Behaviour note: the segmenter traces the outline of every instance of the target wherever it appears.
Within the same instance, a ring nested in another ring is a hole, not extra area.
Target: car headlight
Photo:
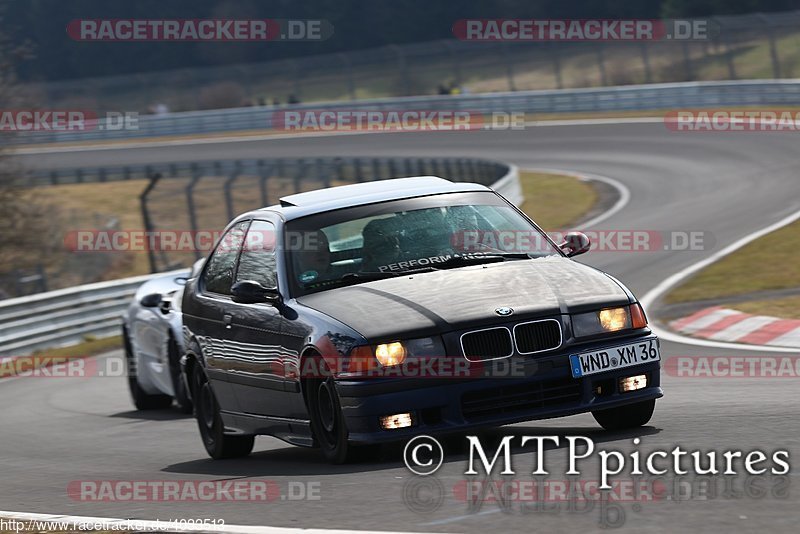
[[[376,346],[374,351],[375,357],[383,366],[387,367],[402,364],[406,357],[406,352],[405,348],[401,342],[394,342],[386,344],[380,344]]]
[[[390,367],[397,366],[414,359],[445,357],[445,351],[442,339],[438,337],[419,338],[410,340],[396,341],[374,345],[356,347],[351,351],[348,371],[357,373],[376,369],[379,365],[383,367]]]
[[[610,332],[617,331],[625,328],[630,325],[630,315],[627,307],[621,308],[613,308],[601,310],[598,314],[598,319],[603,330]]]
[[[644,328],[647,324],[646,318],[640,305],[637,303],[630,306],[608,308],[597,311],[573,315],[572,320],[573,330],[575,337],[585,337],[604,333],[608,333],[635,328]]]

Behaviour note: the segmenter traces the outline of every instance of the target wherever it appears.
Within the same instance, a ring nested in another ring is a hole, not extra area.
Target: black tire
[[[127,329],[123,326],[123,342],[127,366],[127,370],[128,384],[131,397],[134,404],[137,409],[142,411],[146,410],[165,409],[171,406],[173,400],[171,396],[159,394],[149,394],[144,391],[138,383],[136,359],[133,354],[132,347],[128,334]]]
[[[175,399],[178,408],[181,413],[190,414],[193,412],[193,406],[186,383],[182,375],[180,364],[180,360],[181,356],[177,342],[171,334],[168,341],[168,361]]]
[[[215,459],[222,459],[242,457],[249,455],[254,447],[254,436],[238,436],[224,433],[224,424],[221,417],[218,403],[204,372],[199,364],[195,364],[193,372],[193,391],[195,402],[195,414],[203,443],[208,455]]]
[[[648,423],[654,413],[655,403],[655,399],[604,410],[593,411],[592,414],[597,422],[606,430],[621,430],[634,428],[642,426]]]
[[[313,436],[322,453],[327,460],[335,464],[342,464],[353,460],[357,449],[349,443],[348,438],[349,434],[344,420],[338,395],[333,377],[320,355],[310,356],[315,360],[310,368],[318,371],[321,376],[307,379],[304,383]]]

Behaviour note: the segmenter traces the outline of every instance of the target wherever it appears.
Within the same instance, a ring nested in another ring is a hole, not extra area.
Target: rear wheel
[[[212,388],[199,364],[194,366],[193,379],[193,390],[195,402],[195,413],[200,434],[207,452],[212,458],[217,459],[233,458],[246,456],[251,453],[254,445],[254,436],[237,436],[224,433],[224,426],[217,401]]]
[[[172,397],[160,394],[147,394],[141,387],[138,381],[137,374],[137,362],[133,352],[127,329],[123,326],[123,342],[128,372],[127,374],[129,390],[134,404],[138,410],[145,410],[164,409],[169,408],[172,404]]]
[[[604,410],[593,411],[592,414],[597,422],[606,430],[620,430],[634,428],[642,426],[648,423],[652,416],[655,406],[655,399]]]

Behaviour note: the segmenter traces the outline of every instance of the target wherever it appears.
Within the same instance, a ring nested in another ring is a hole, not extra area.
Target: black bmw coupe
[[[430,177],[417,177],[342,186],[283,197],[280,204],[243,214],[232,221],[199,274],[187,282],[182,303],[186,352],[182,359],[183,374],[194,401],[200,433],[208,453],[216,459],[250,454],[255,435],[268,434],[300,446],[318,446],[329,460],[343,463],[361,446],[406,439],[421,433],[435,434],[590,412],[605,429],[622,429],[647,424],[657,400],[661,396],[659,340],[648,330],[646,316],[633,294],[615,278],[569,258],[589,250],[589,239],[577,232],[558,245],[515,206],[485,186]]]

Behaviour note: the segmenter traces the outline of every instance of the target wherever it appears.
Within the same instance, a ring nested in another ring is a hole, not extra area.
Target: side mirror
[[[280,296],[277,287],[268,288],[256,281],[247,280],[234,283],[231,289],[233,302],[248,304],[265,302],[273,304],[277,304],[280,300]]]
[[[573,257],[584,253],[590,250],[591,246],[591,242],[588,236],[581,232],[575,231],[574,232],[570,232],[565,235],[565,241],[559,245],[559,248],[563,250],[568,257]]]
[[[153,293],[145,295],[141,298],[140,303],[141,306],[149,308],[158,307],[161,303],[163,298],[162,294],[158,293]]]

